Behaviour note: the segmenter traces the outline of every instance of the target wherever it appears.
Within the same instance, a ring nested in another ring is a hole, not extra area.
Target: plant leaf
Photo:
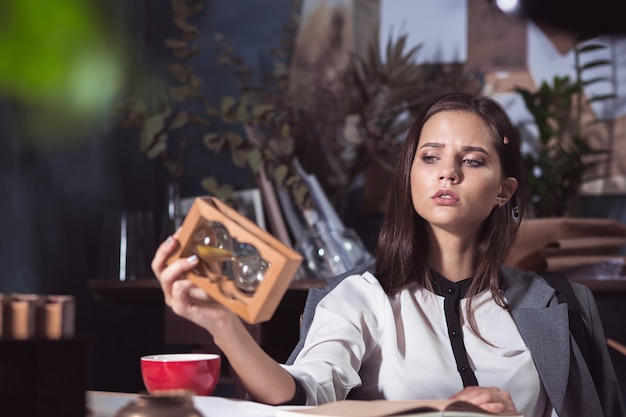
[[[206,148],[215,152],[215,153],[219,152],[225,143],[225,139],[216,133],[210,133],[203,136],[203,142]]]
[[[592,68],[600,66],[610,65],[612,61],[601,59],[603,60],[596,60],[588,62],[581,66],[580,69],[583,71]]]
[[[581,80],[581,82],[583,86],[587,86],[600,82],[612,82],[612,80],[610,78],[602,76],[598,76],[600,77],[596,77],[586,80]]]
[[[284,164],[279,164],[274,170],[273,176],[275,184],[279,186],[281,186],[284,182],[289,170],[288,166]]]
[[[166,151],[167,151],[167,138],[168,138],[167,134],[163,132],[157,136],[153,144],[147,149],[144,151],[149,159],[153,159],[157,157]]]
[[[262,117],[275,110],[274,106],[273,106],[269,104],[258,104],[254,106],[253,107],[252,112],[252,116],[257,119]]]
[[[220,105],[221,111],[225,113],[229,111],[234,107],[236,106],[237,102],[237,100],[232,97],[228,96],[224,96],[221,100],[221,104]]]
[[[606,45],[597,43],[590,43],[578,48],[578,53],[583,53],[602,49],[606,49],[607,47]]]
[[[261,153],[258,148],[255,147],[248,151],[246,155],[246,160],[248,165],[254,174],[256,174],[259,172],[262,161]]]
[[[616,99],[618,95],[614,94],[606,94],[604,95],[599,95],[588,98],[589,103],[590,102],[594,102],[601,101],[609,99]]]
[[[189,121],[189,117],[187,113],[183,111],[176,114],[174,118],[167,128],[170,130],[172,130],[183,127],[187,125]]]
[[[142,152],[147,152],[150,147],[155,143],[158,134],[163,131],[165,123],[164,121],[165,115],[160,114],[148,117],[142,127],[140,134],[139,147]]]
[[[212,177],[206,177],[201,180],[201,184],[203,188],[207,191],[212,194],[216,193],[219,187],[219,185],[215,177],[211,176]]]
[[[178,39],[167,38],[164,42],[165,46],[166,46],[173,49],[183,49],[187,48],[188,44],[188,42]]]
[[[237,148],[241,146],[244,142],[243,138],[239,133],[231,131],[227,131],[222,134],[230,148]]]
[[[187,67],[179,63],[171,63],[167,65],[167,69],[170,74],[176,79],[181,82],[182,82],[188,77],[190,73],[190,69]]]

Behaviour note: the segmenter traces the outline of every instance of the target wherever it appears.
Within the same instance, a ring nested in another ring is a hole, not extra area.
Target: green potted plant
[[[589,106],[591,103],[615,98],[614,93],[587,98],[585,94],[585,88],[596,83],[606,82],[606,78],[598,77],[585,80],[585,75],[589,69],[612,64],[608,60],[595,60],[582,64],[581,55],[606,47],[596,43],[588,43],[575,48],[575,62],[576,76],[573,80],[568,76],[555,76],[551,84],[544,81],[536,92],[517,87],[516,91],[521,95],[538,131],[538,139],[535,151],[527,154],[525,158],[526,170],[532,213],[535,217],[550,217],[570,215],[575,213],[580,187],[586,181],[604,176],[594,168],[607,162],[610,151],[593,145],[594,135],[600,134],[598,127],[607,122],[592,116]]]

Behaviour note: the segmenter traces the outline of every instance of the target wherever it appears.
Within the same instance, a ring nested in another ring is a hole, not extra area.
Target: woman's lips
[[[451,206],[456,204],[460,199],[456,193],[451,190],[447,189],[440,189],[431,197],[438,205]]]

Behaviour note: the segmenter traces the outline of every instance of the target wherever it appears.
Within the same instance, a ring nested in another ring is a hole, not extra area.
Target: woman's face
[[[441,229],[461,235],[469,234],[475,236],[482,222],[487,218],[494,206],[505,204],[517,188],[517,181],[513,178],[503,178],[499,159],[493,140],[492,133],[480,117],[472,113],[463,111],[443,111],[432,116],[423,127],[411,171],[411,188],[413,205],[418,214],[426,220],[434,230]]]

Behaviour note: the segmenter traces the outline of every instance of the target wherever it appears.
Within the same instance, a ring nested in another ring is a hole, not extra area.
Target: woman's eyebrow
[[[438,148],[444,148],[446,144],[434,142],[428,142],[426,143],[425,143],[419,147],[420,149],[423,148],[427,147]]]
[[[489,154],[485,148],[476,146],[465,146],[462,148],[464,152],[478,152],[483,153],[488,156],[489,156]],[[425,143],[419,147],[420,149],[425,148],[438,148],[440,149],[445,147],[445,143],[433,142],[429,142]]]
[[[478,152],[483,153],[488,156],[489,156],[489,154],[486,149],[482,147],[470,146],[466,146],[462,149],[466,152]]]

